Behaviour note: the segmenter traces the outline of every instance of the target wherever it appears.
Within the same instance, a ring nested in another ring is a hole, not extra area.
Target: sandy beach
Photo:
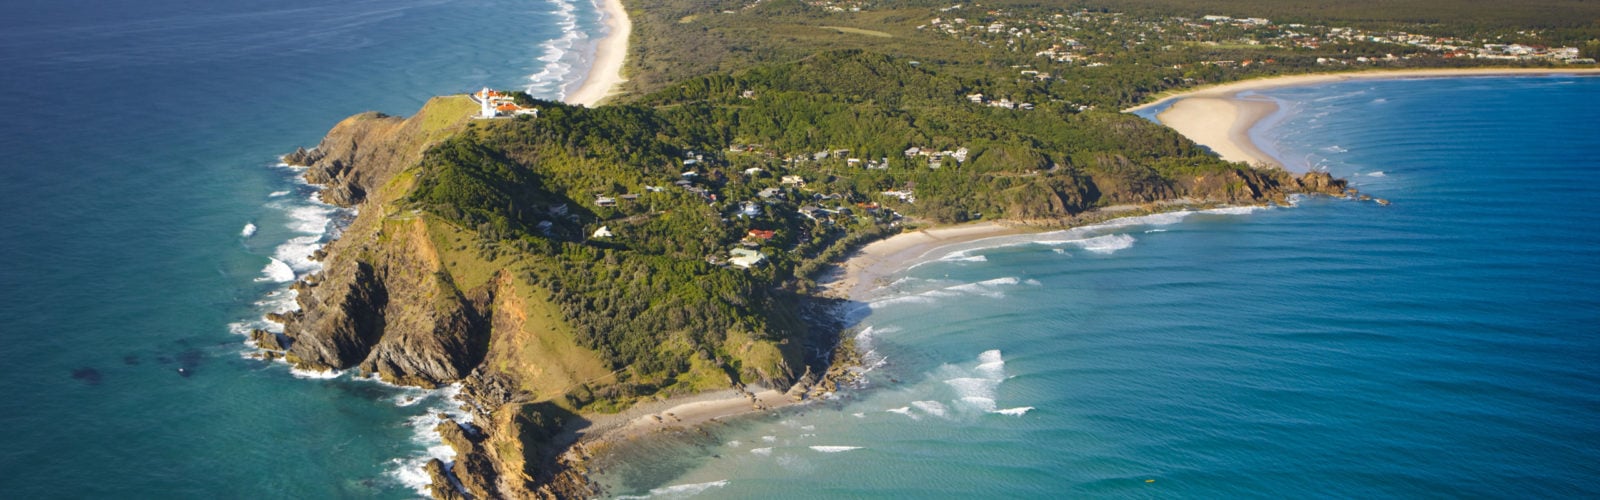
[[[1285,167],[1279,161],[1261,150],[1249,137],[1250,129],[1277,110],[1277,105],[1270,99],[1263,97],[1239,96],[1244,92],[1286,87],[1314,85],[1356,80],[1482,76],[1548,75],[1555,74],[1600,74],[1600,69],[1516,68],[1465,68],[1461,69],[1432,69],[1379,71],[1300,75],[1248,80],[1212,86],[1166,96],[1152,102],[1124,110],[1130,112],[1156,107],[1172,101],[1171,107],[1156,116],[1160,122],[1198,143],[1209,148],[1225,160]]]
[[[1029,229],[992,222],[980,222],[969,224],[937,227],[898,234],[866,245],[840,264],[833,275],[823,280],[824,294],[836,298],[863,301],[871,296],[873,290],[879,287],[878,281],[920,261],[933,251],[943,247],[990,238],[1028,233]]]
[[[602,4],[608,34],[598,44],[595,57],[588,74],[578,89],[566,97],[565,102],[569,104],[594,107],[616,93],[616,87],[626,80],[622,76],[632,25],[621,0],[605,0]]]

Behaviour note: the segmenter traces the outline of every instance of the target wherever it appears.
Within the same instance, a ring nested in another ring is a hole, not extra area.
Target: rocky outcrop
[[[1342,196],[1348,187],[1347,181],[1343,179],[1338,179],[1326,172],[1308,172],[1293,180],[1298,192],[1309,194],[1323,194],[1331,196]]]
[[[359,367],[360,372],[395,384],[434,387],[463,379],[482,361],[487,348],[490,326],[485,319],[491,302],[488,286],[470,295],[458,289],[444,271],[419,219],[407,224],[389,224],[383,238],[364,238],[367,244],[347,246],[335,254],[315,283],[298,288],[301,311],[288,315],[284,332],[293,340],[288,361],[305,370],[340,370]],[[357,254],[371,261],[356,259]]]
[[[290,165],[308,167],[304,175],[309,182],[323,186],[320,196],[324,202],[341,206],[356,206],[397,173],[417,163],[426,149],[458,128],[470,118],[475,105],[464,96],[432,98],[414,117],[404,119],[375,112],[368,112],[349,117],[337,124],[313,150],[301,148],[283,157],[284,162]]]
[[[444,421],[436,429],[445,443],[456,452],[456,460],[448,473],[456,480],[448,484],[458,487],[472,498],[484,499],[499,498],[497,485],[499,475],[495,465],[482,445],[483,436],[470,433],[460,425],[452,421]],[[435,490],[440,489],[436,480]],[[440,498],[436,491],[435,497]]]
[[[365,359],[382,335],[384,324],[383,311],[388,301],[386,289],[369,264],[352,260],[322,272],[320,284],[314,287],[302,287],[297,299],[301,310],[286,316],[285,332],[293,341],[287,360],[300,368],[315,371],[341,370],[351,367]]]

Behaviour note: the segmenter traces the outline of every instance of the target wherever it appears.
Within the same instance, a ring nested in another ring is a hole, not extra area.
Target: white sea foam
[[[939,417],[943,417],[947,415],[947,408],[941,403],[937,401],[928,400],[914,401],[910,405],[926,414]]]
[[[1366,174],[1367,176],[1372,177],[1385,177],[1386,174],[1382,171],[1375,171],[1370,173]]]
[[[974,296],[980,296],[999,299],[1005,297],[1004,288],[1021,284],[1036,286],[1041,284],[1035,280],[1024,280],[1018,277],[1003,277],[982,281],[948,286],[926,290],[906,295],[888,297],[875,300],[868,303],[868,307],[872,309],[879,309],[887,306],[899,304],[929,304],[943,298]]]
[[[1000,350],[987,350],[978,356],[976,365],[969,369],[948,365],[941,370],[952,377],[942,380],[957,397],[952,401],[960,415],[1004,412],[1008,415],[1017,412],[1025,412],[1029,409],[1012,408],[1004,410],[998,409],[996,401],[999,386],[1007,378],[1004,358]]]
[[[285,196],[292,192],[289,190],[283,190],[279,191],[275,191],[269,194],[269,197],[275,198]]]
[[[240,233],[241,237],[245,238],[249,238],[255,234],[257,230],[257,226],[253,223],[247,222],[243,227]]]
[[[733,440],[725,444],[725,446],[732,447],[738,447],[742,446],[742,442],[737,440]]]
[[[646,499],[674,499],[689,498],[714,488],[721,488],[728,484],[728,480],[719,480],[710,482],[667,486],[651,489],[646,495],[627,495],[615,497],[619,499],[641,500]]]
[[[1018,407],[996,410],[991,413],[1012,416],[1022,416],[1035,408],[1027,405],[1022,407]]]
[[[289,209],[288,213],[290,220],[286,227],[299,233],[321,235],[326,233],[329,229],[329,225],[333,220],[334,215],[338,212],[338,208],[330,205],[319,204],[314,204],[297,206]]]
[[[401,406],[412,406],[424,401],[432,402],[427,410],[408,419],[407,423],[412,430],[412,442],[424,449],[419,453],[408,457],[391,459],[392,468],[388,471],[389,475],[421,495],[428,496],[430,481],[425,468],[429,460],[436,459],[452,466],[457,453],[444,442],[437,429],[447,418],[461,424],[471,424],[472,415],[460,409],[456,397],[460,391],[459,383],[434,390],[405,388],[401,396],[409,398],[409,402]],[[397,396],[396,404],[402,400]],[[380,383],[377,379],[367,379]]]
[[[576,5],[569,0],[551,0],[557,20],[555,24],[562,30],[562,36],[540,44],[540,54],[536,59],[542,63],[539,72],[529,76],[525,91],[532,95],[560,100],[566,98],[568,86],[582,80],[586,75],[574,72],[574,68],[584,68],[588,67],[574,48],[582,41],[588,39],[588,35],[577,27],[578,21]],[[605,10],[597,9],[603,16]]]
[[[1134,245],[1135,240],[1133,237],[1125,234],[1112,234],[1085,239],[1076,244],[1083,249],[1090,252],[1106,255],[1112,254],[1119,250],[1129,248]]]
[[[1170,231],[1167,229],[1163,229],[1157,228],[1159,229],[1152,229],[1144,231],[1146,233],[1144,234],[1158,233]]]
[[[255,281],[269,281],[283,283],[293,281],[296,277],[294,269],[284,262],[276,258],[269,258],[269,263],[263,268],[262,273],[264,275]]]
[[[323,237],[319,235],[308,235],[289,239],[275,249],[273,258],[284,263],[297,272],[306,273],[315,272],[321,270],[321,265],[310,257],[323,246],[322,241]]]
[[[772,447],[763,447],[761,448],[754,448],[749,451],[752,453],[758,455],[765,456],[769,456],[772,452]]]
[[[824,453],[836,453],[861,449],[861,447],[855,446],[810,446],[809,448],[816,451]]]
[[[308,379],[332,379],[341,376],[345,372],[338,370],[316,371],[297,368],[290,368],[291,374],[297,378]]]
[[[899,414],[904,415],[911,418],[915,420],[920,419],[920,416],[913,414],[910,406],[903,407],[895,408],[885,410],[886,412]]]
[[[777,437],[770,435],[760,437],[763,441],[768,443],[772,443],[777,441]]]
[[[1236,207],[1224,207],[1204,210],[1200,213],[1219,215],[1247,215],[1270,207],[1261,206],[1240,206]]]

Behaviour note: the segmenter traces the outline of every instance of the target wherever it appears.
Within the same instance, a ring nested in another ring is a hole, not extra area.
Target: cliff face
[[[413,117],[405,119],[376,112],[368,112],[349,117],[337,124],[313,150],[299,149],[283,158],[290,165],[308,167],[304,175],[308,182],[324,186],[320,196],[324,202],[345,207],[358,205],[400,171],[417,163],[428,147],[459,129],[471,116],[475,106],[465,95],[433,98]]]
[[[338,370],[355,368],[394,383],[431,387],[461,379],[482,359],[487,343],[487,289],[470,295],[454,287],[420,220],[386,220],[394,201],[406,191],[402,181],[391,186],[398,173],[416,162],[430,145],[460,128],[470,115],[464,97],[435,98],[416,115],[407,120],[369,112],[354,116],[336,125],[314,151],[299,150],[285,158],[290,163],[310,166],[305,175],[308,181],[324,185],[323,201],[346,205],[360,204],[361,216],[325,251],[324,271],[296,285],[300,311],[285,316],[285,334],[291,341],[286,358],[290,363],[307,370]]]

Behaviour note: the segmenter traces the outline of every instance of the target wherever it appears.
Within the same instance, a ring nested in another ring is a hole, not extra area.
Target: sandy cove
[[[639,403],[620,413],[609,415],[592,415],[590,424],[580,431],[584,434],[581,442],[592,449],[604,448],[608,444],[621,442],[669,430],[686,430],[723,419],[791,406],[801,402],[776,390],[752,386],[749,392],[732,389],[726,389]]]
[[[617,86],[626,81],[622,76],[632,25],[621,0],[606,0],[600,4],[605,20],[607,35],[597,44],[596,53],[589,72],[580,87],[564,100],[568,104],[593,107],[617,93]]]
[[[823,294],[834,298],[861,301],[867,300],[880,285],[879,281],[922,261],[931,253],[938,249],[972,241],[1038,231],[993,221],[949,226],[942,226],[902,233],[870,243],[854,253],[836,268],[830,276],[822,280]]]
[[[1166,96],[1155,101],[1125,110],[1131,112],[1160,106],[1168,102],[1174,102],[1171,107],[1156,116],[1160,122],[1199,144],[1209,148],[1224,160],[1284,167],[1282,163],[1261,149],[1250,139],[1249,132],[1254,126],[1277,111],[1278,105],[1268,97],[1240,97],[1240,93],[1276,88],[1324,84],[1356,80],[1481,76],[1557,75],[1561,74],[1600,75],[1600,69],[1584,68],[1563,69],[1551,68],[1463,68],[1455,69],[1384,70],[1342,73],[1298,75],[1248,80],[1212,86]]]

